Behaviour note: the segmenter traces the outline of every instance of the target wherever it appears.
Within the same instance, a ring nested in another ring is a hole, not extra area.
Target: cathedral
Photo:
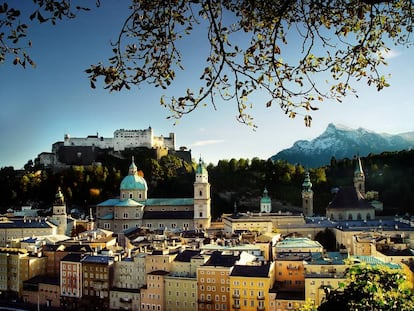
[[[211,219],[211,209],[210,186],[208,179],[208,172],[202,160],[200,159],[195,171],[194,194],[193,198],[148,198],[147,195],[148,188],[146,180],[139,174],[133,158],[130,166],[128,175],[124,177],[120,185],[120,194],[119,198],[112,198],[100,203],[96,207],[96,219],[98,228],[109,230],[118,233],[131,228],[142,227],[146,227],[152,229],[180,229],[184,230],[205,229],[210,227]]]

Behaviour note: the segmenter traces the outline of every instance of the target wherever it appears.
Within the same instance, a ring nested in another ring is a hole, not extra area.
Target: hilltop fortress
[[[109,138],[99,137],[98,134],[93,136],[88,136],[85,138],[74,138],[67,134],[64,135],[64,146],[80,146],[97,147],[103,149],[112,149],[115,151],[122,151],[129,148],[133,148],[142,147],[160,149],[168,149],[175,150],[175,134],[170,132],[168,137],[160,136],[154,136],[153,128],[149,127],[148,129],[140,130],[131,130],[119,129],[114,132],[113,138]]]
[[[167,154],[173,154],[182,158],[186,161],[191,161],[191,151],[188,151],[186,147],[181,147],[177,151],[175,145],[175,134],[170,132],[168,136],[155,136],[152,127],[141,130],[133,130],[119,129],[115,130],[113,137],[105,137],[97,135],[89,135],[84,138],[72,137],[68,134],[64,134],[64,141],[55,142],[52,146],[52,152],[41,152],[36,159],[36,163],[48,167],[55,167],[69,165],[88,165],[94,163],[99,155],[103,153],[108,153],[117,154],[126,150],[131,149],[142,148],[152,150],[154,157],[158,159]]]

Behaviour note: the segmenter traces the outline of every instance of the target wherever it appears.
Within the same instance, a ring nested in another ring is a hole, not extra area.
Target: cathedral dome
[[[129,175],[123,178],[123,179],[120,186],[120,190],[146,190],[148,189],[147,184],[144,178],[137,174],[135,175]]]
[[[134,162],[134,160],[132,157],[132,162],[129,168],[129,174],[125,177],[123,179],[120,186],[120,190],[147,190],[148,188],[147,184],[144,178],[138,174],[137,168]]]

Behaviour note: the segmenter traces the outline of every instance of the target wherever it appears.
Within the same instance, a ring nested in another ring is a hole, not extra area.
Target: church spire
[[[358,154],[357,159],[356,166],[355,168],[353,182],[354,180],[354,185],[355,189],[361,193],[363,195],[365,195],[365,175],[362,166],[361,158],[360,158]]]
[[[310,175],[309,171],[306,171],[304,181],[302,184],[302,204],[303,212],[304,216],[313,216],[313,195],[312,184],[310,180]]]

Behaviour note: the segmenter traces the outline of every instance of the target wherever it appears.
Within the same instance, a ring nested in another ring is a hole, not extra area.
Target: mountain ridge
[[[296,164],[297,163],[307,167],[319,167],[329,164],[332,157],[338,159],[347,158],[351,158],[356,155],[365,156],[371,153],[381,153],[387,151],[398,151],[406,149],[410,149],[414,147],[414,131],[397,134],[378,133],[362,128],[353,129],[344,125],[330,123],[324,132],[317,137],[311,140],[299,140],[294,143],[292,147],[285,149],[270,157],[273,160],[284,160],[290,163]]]

